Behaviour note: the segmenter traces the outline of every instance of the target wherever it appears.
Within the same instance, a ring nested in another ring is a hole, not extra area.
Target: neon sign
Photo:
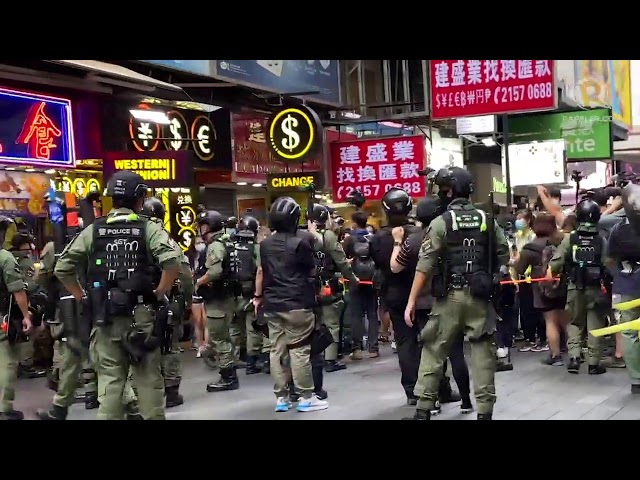
[[[0,163],[54,167],[75,167],[75,150],[71,106],[71,101],[67,99],[0,88]]]

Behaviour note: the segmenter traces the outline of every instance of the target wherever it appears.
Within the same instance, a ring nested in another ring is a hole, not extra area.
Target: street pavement
[[[167,410],[167,418],[171,420],[363,420],[397,420],[413,414],[414,409],[405,405],[405,397],[399,381],[400,377],[397,358],[387,346],[383,346],[379,358],[355,362],[349,361],[347,370],[325,374],[325,387],[329,393],[329,410],[302,414],[292,410],[286,413],[274,413],[275,400],[270,376],[265,374],[246,375],[240,370],[240,389],[232,392],[207,393],[204,386],[218,375],[206,366],[189,349],[183,353],[184,375],[181,391],[185,398],[185,405]],[[494,415],[494,420],[567,420],[572,419],[595,420],[607,419],[616,420],[640,419],[640,396],[631,396],[626,369],[609,369],[605,375],[589,376],[584,365],[579,375],[569,374],[564,367],[545,366],[540,363],[546,353],[523,353],[513,352],[514,371],[496,374],[498,400]],[[35,419],[35,409],[47,407],[53,393],[46,389],[44,379],[30,380],[20,380],[17,391],[15,408],[23,411],[27,419]],[[462,415],[459,411],[459,404],[443,405],[443,412],[436,420],[464,420],[475,419],[476,415]],[[81,403],[70,408],[69,420],[94,420],[97,410],[86,411]]]

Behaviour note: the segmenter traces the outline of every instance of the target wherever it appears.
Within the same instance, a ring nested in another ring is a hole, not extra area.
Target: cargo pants
[[[247,351],[248,331],[245,323],[243,320],[241,309],[243,302],[243,297],[237,297],[234,302],[233,316],[229,328],[229,333],[231,341],[234,361],[235,363],[239,362],[243,352]]]
[[[240,298],[236,315],[237,322],[245,325],[246,337],[246,347],[248,356],[257,356],[262,353],[267,355],[270,351],[271,345],[269,338],[265,336],[260,332],[256,332],[251,324],[255,319],[255,314],[253,306],[249,307],[245,312],[247,305],[251,302],[252,298]]]
[[[439,387],[443,374],[443,365],[450,352],[452,345],[460,333],[464,333],[469,341],[471,349],[471,370],[478,414],[492,414],[496,400],[495,381],[495,373],[497,364],[495,335],[496,327],[496,314],[491,302],[477,299],[471,296],[467,287],[460,289],[450,290],[447,297],[435,301],[428,321],[421,333],[423,344],[417,382],[414,389],[414,394],[418,398],[417,409],[428,411],[433,409],[438,398]]]
[[[209,331],[209,339],[212,349],[215,353],[217,363],[220,370],[232,368],[234,364],[233,346],[230,334],[236,304],[236,300],[232,296],[225,299],[218,299],[206,302],[207,327]]]
[[[333,361],[337,360],[338,356],[340,337],[340,319],[345,305],[344,300],[340,299],[332,303],[320,305],[321,313],[321,322],[327,327],[331,334],[334,342],[324,351],[325,361]]]
[[[182,379],[181,374],[180,345],[179,341],[182,335],[182,323],[175,323],[171,347],[171,351],[161,356],[162,376],[163,374],[165,388],[179,387]]]
[[[107,326],[94,328],[91,335],[91,355],[95,365],[98,379],[98,400],[100,404],[97,419],[102,420],[122,420],[126,417],[124,400],[130,372],[137,392],[139,407],[145,420],[164,420],[164,380],[162,374],[160,348],[148,352],[140,362],[132,363],[129,354],[123,345],[123,340],[131,329],[131,317],[114,317]],[[149,335],[153,330],[155,317],[152,307],[144,305],[137,305],[134,310],[134,319],[137,326]]]
[[[567,299],[567,308],[571,313],[571,321],[567,328],[568,346],[568,353],[571,358],[580,358],[581,351],[585,340],[585,330],[587,336],[586,341],[588,349],[588,366],[594,366],[599,365],[602,357],[603,349],[603,338],[591,336],[588,331],[605,327],[607,322],[606,318],[611,308],[609,297],[598,287],[588,287],[582,290],[578,290],[570,284]]]
[[[640,385],[640,343],[639,332],[635,330],[622,331],[623,353],[623,357],[627,367],[627,371],[631,379],[631,385]],[[640,318],[640,308],[635,308],[630,310],[620,311],[620,322],[627,322]],[[631,296],[629,295],[622,295],[620,301],[623,302],[634,300],[638,295]]]
[[[20,359],[20,344],[10,345],[7,338],[6,334],[0,330],[0,412],[5,413],[13,411],[13,403],[15,399],[15,388],[17,380],[17,370]]]

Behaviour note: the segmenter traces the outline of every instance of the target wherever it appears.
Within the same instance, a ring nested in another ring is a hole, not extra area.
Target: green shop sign
[[[506,185],[501,181],[497,179],[494,177],[493,179],[492,177],[493,183],[493,191],[496,193],[506,193],[507,191]]]
[[[608,109],[595,109],[539,115],[514,117],[509,119],[509,140],[513,143],[520,143],[559,139],[565,139],[567,160],[579,160],[610,159],[612,155],[611,124],[612,118]]]

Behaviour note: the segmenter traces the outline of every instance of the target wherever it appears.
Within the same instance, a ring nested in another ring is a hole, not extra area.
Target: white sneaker
[[[391,348],[393,353],[397,353],[397,348],[396,343],[397,342],[393,341],[391,343]]]
[[[290,401],[287,398],[283,397],[279,397],[277,400],[275,408],[276,413],[277,412],[286,412],[290,409],[292,405]]]
[[[507,358],[508,354],[508,349],[505,347],[501,348],[498,348],[497,351],[497,355],[498,359],[500,359]]]
[[[311,412],[315,411],[324,410],[328,408],[328,402],[324,400],[320,400],[314,393],[311,398],[307,399],[301,399],[298,404],[297,409],[298,412]]]

